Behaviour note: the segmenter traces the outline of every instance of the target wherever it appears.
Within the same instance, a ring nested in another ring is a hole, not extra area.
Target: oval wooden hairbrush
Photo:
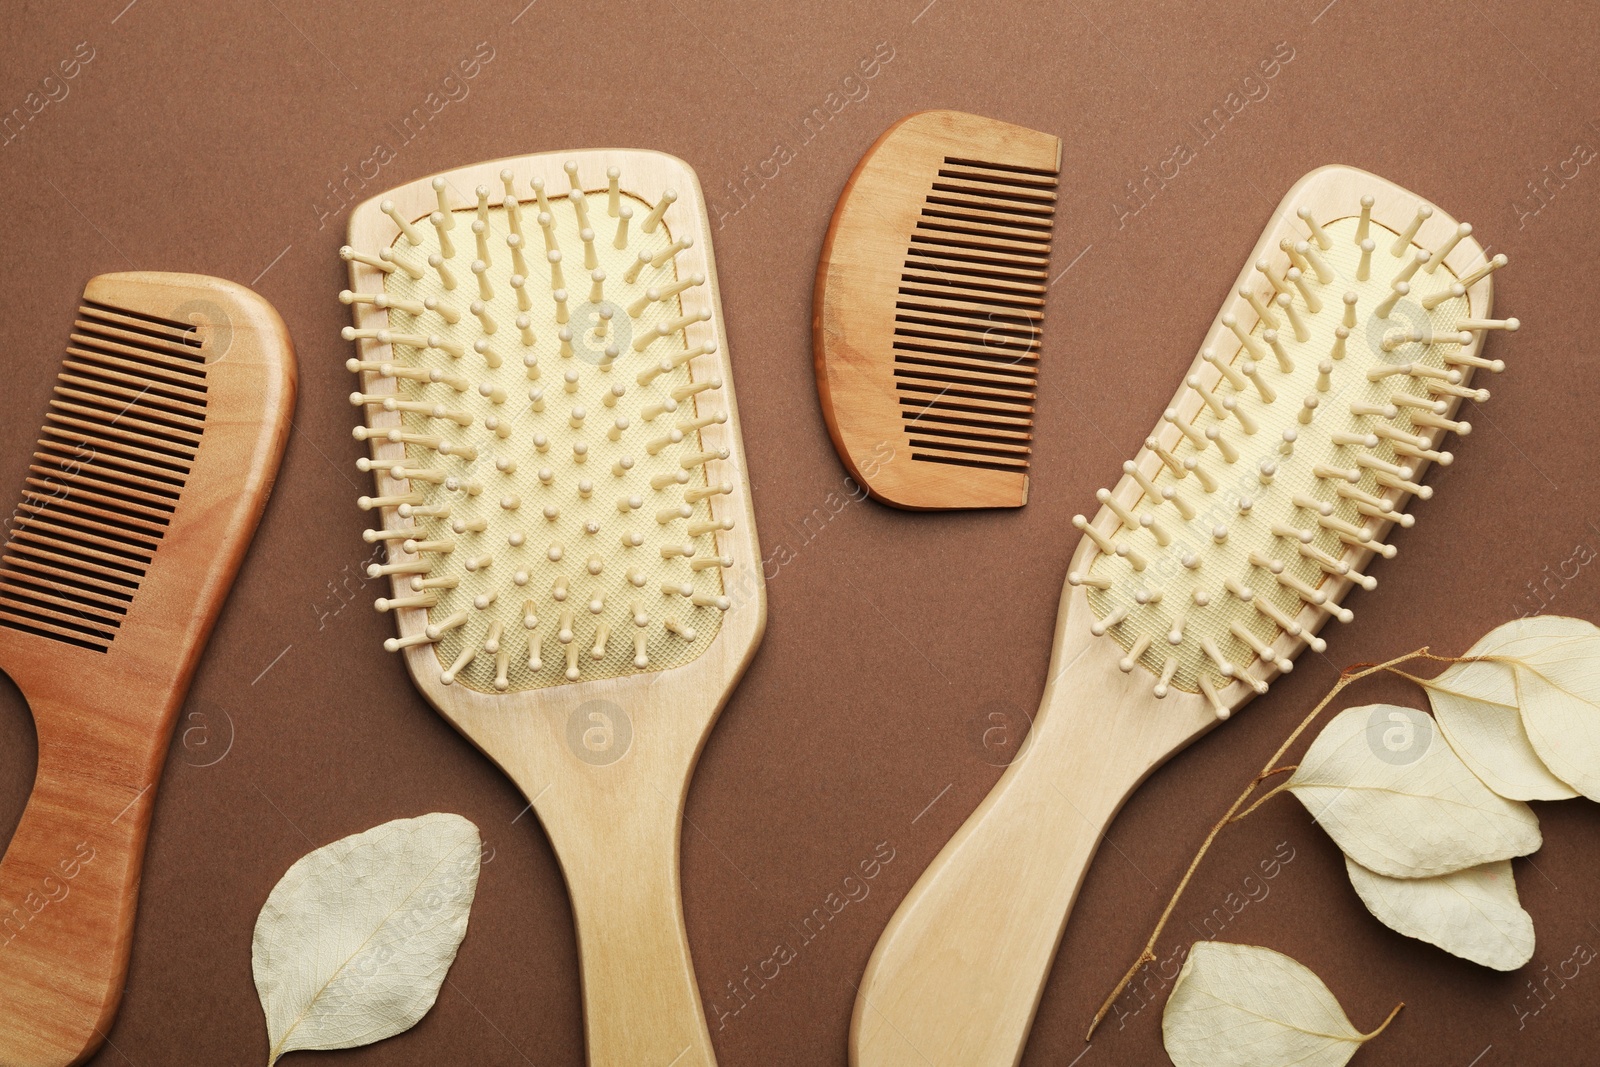
[[[292,344],[280,318],[263,299],[240,285],[203,276],[141,272],[98,276],[87,285],[0,564],[0,665],[25,696],[36,724],[39,757],[33,790],[0,867],[0,1064],[23,1067],[80,1063],[101,1046],[116,1014],[127,970],[144,851],[159,777],[179,707],[269,494],[290,427],[296,379]]]
[[[367,539],[387,545],[387,559],[368,571],[393,583],[378,609],[395,614],[400,635],[389,640],[427,700],[517,783],[550,836],[565,874],[577,926],[590,1063],[701,1066],[715,1062],[688,949],[679,896],[679,823],[690,776],[711,725],[752,656],[765,624],[763,583],[703,198],[693,171],[679,159],[648,151],[602,150],[529,156],[473,166],[409,184],[355,210],[345,251],[353,285],[341,297],[353,310],[360,390],[350,397],[365,419],[354,433],[373,448],[358,464],[376,478],[376,493],[359,503],[383,518]]]
[[[1324,648],[1318,632],[1327,619],[1352,620],[1342,601],[1353,587],[1373,588],[1368,561],[1396,554],[1385,533],[1413,522],[1401,509],[1410,497],[1432,495],[1419,481],[1428,464],[1452,461],[1439,445],[1446,432],[1470,433],[1453,415],[1462,398],[1488,399],[1468,384],[1475,368],[1503,369],[1480,354],[1486,331],[1517,328],[1517,320],[1491,320],[1492,274],[1506,258],[1488,260],[1466,227],[1388,181],[1349,167],[1329,166],[1306,175],[1285,197],[1157,427],[1111,489],[1100,490],[1098,515],[1073,520],[1083,532],[1061,601],[1048,681],[1027,748],[915,884],[874,949],[856,1001],[851,1040],[851,1064],[988,1067],[1017,1063],[1072,904],[1102,834],[1128,795],[1162,762],[1257,695],[1307,647]]]

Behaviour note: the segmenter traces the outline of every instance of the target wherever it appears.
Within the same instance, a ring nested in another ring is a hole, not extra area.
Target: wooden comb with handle
[[[376,493],[357,502],[382,520],[366,537],[388,551],[368,572],[393,584],[377,608],[395,615],[399,637],[389,639],[427,701],[515,781],[552,840],[571,896],[579,946],[589,1063],[602,1067],[709,1067],[715,1059],[689,952],[679,890],[680,821],[692,771],[715,718],[753,655],[765,624],[764,589],[705,204],[694,172],[680,159],[647,150],[587,150],[482,163],[409,184],[355,209],[345,250],[353,287],[340,296],[355,314],[345,338],[358,342],[355,436],[372,448],[357,466],[374,474]]]
[[[883,503],[914,510],[1021,506],[1026,503],[1039,347],[1061,151],[1059,138],[1007,123],[953,111],[932,111],[912,115],[893,126],[869,149],[849,179],[835,210],[821,253],[814,296],[814,360],[823,413],[836,449],[852,475]]]
[[[1506,257],[1489,259],[1465,226],[1388,181],[1353,168],[1329,165],[1302,178],[1276,211],[1173,399],[1114,489],[1098,491],[1099,514],[1073,520],[1082,533],[1062,598],[1046,688],[1024,751],[910,890],[875,948],[855,1002],[850,1061],[856,1067],[1007,1067],[1018,1062],[1069,912],[1100,839],[1126,798],[1161,763],[1260,693],[1306,648],[1323,651],[1322,623],[1353,619],[1341,602],[1352,588],[1372,589],[1367,562],[1397,554],[1382,538],[1391,527],[1409,527],[1406,501],[1433,495],[1418,481],[1429,464],[1453,461],[1439,446],[1445,434],[1471,432],[1453,413],[1462,399],[1487,400],[1488,392],[1468,385],[1474,369],[1503,370],[1480,354],[1487,331],[1517,329],[1517,319],[1491,320],[1492,277]]]
[[[207,276],[139,272],[97,276],[87,285],[0,564],[0,664],[28,701],[36,726],[39,756],[34,788],[0,867],[0,1063],[10,1067],[54,1067],[82,1062],[100,1046],[111,1026],[125,983],[144,850],[159,778],[178,709],[266,502],[289,430],[296,378],[291,340],[274,309],[246,288]]]

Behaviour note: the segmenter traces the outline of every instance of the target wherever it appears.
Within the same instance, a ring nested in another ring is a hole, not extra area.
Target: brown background
[[[1546,596],[1548,610],[1600,619],[1600,575],[1566,560],[1600,549],[1600,467],[1594,460],[1597,169],[1574,145],[1600,141],[1600,18],[1588,4],[1395,6],[1352,0],[1217,5],[896,0],[785,6],[702,0],[642,4],[472,3],[424,16],[421,4],[277,1],[205,11],[164,0],[8,3],[0,50],[0,112],[10,111],[83,40],[96,56],[0,155],[3,408],[0,487],[19,487],[78,294],[92,274],[134,268],[204,272],[252,284],[284,314],[300,349],[302,395],[276,495],[193,688],[156,811],[127,995],[101,1064],[260,1063],[267,1038],[249,973],[250,929],[268,890],[310,848],[395,817],[446,809],[474,819],[492,848],[465,943],[434,1011],[412,1032],[363,1051],[296,1056],[307,1063],[581,1064],[581,1019],[569,909],[553,854],[510,785],[430,711],[380,643],[392,623],[369,608],[351,426],[338,249],[347,214],[327,189],[385,142],[398,152],[360,197],[438,170],[506,155],[606,144],[664,149],[688,159],[727,216],[715,236],[763,549],[795,556],[771,578],[767,640],[709,742],[690,796],[682,851],[687,919],[704,997],[732,1012],[727,983],[764,957],[882,841],[896,857],[839,917],[739,1013],[711,1023],[722,1064],[843,1064],[854,983],[897,900],[1001,772],[980,740],[993,711],[1020,725],[1037,701],[1076,512],[1139,445],[1283,191],[1313,166],[1337,161],[1372,169],[1438,202],[1513,261],[1499,277],[1497,310],[1528,325],[1488,347],[1510,364],[1446,469],[1374,593],[1351,598],[1358,620],[1240,717],[1154,776],[1123,811],[1088,878],[1037,1018],[1025,1064],[1162,1063],[1156,999],[1083,1047],[1084,1024],[1138,948],[1205,829],[1344,665],[1425,644],[1452,652]],[[820,522],[846,488],[821,420],[810,366],[810,294],[817,251],[837,193],[861,152],[893,119],[926,107],[962,108],[1061,134],[1065,147],[1031,505],[1005,514],[910,515],[859,502]],[[1282,841],[1295,857],[1221,935],[1282,950],[1311,966],[1369,1029],[1401,998],[1408,1009],[1357,1062],[1497,1065],[1594,1062],[1587,1031],[1600,1021],[1600,972],[1548,983],[1544,1010],[1528,990],[1582,943],[1600,944],[1600,814],[1585,801],[1538,806],[1547,844],[1516,872],[1540,945],[1523,973],[1496,975],[1384,930],[1356,901],[1333,845],[1287,798],[1225,835],[1200,873],[1159,952],[1174,952]],[[0,685],[0,834],[13,825],[30,786],[35,740],[19,694]],[[407,144],[394,127],[484,40],[495,57]],[[1295,57],[1206,145],[1193,128],[1283,42]],[[894,59],[808,138],[800,123],[883,41]],[[1196,156],[1122,226],[1113,205],[1182,140]],[[740,209],[727,187],[783,144],[793,158]],[[1400,684],[1368,683],[1350,701],[1418,700]],[[1563,164],[1569,180],[1534,200],[1528,186]]]

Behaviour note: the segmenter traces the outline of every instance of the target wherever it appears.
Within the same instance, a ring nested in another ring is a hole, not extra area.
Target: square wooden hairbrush
[[[821,253],[814,297],[814,361],[824,416],[837,451],[853,476],[883,503],[914,510],[1020,506],[1026,503],[1039,352],[1061,149],[1059,137],[952,110],[914,114],[891,127],[864,155],[839,198]]]
[[[1517,319],[1491,319],[1492,276],[1507,257],[1487,259],[1470,228],[1381,177],[1331,165],[1304,176],[1277,209],[1154,431],[1109,489],[1098,490],[1099,513],[1073,519],[1082,533],[1063,591],[1047,685],[1026,749],[915,884],[874,950],[857,998],[850,1044],[854,1067],[1012,1065],[1018,1061],[1070,910],[1101,836],[1129,794],[1161,763],[1259,694],[1306,648],[1326,647],[1318,632],[1329,618],[1353,621],[1344,599],[1353,588],[1373,589],[1368,562],[1397,555],[1386,533],[1413,525],[1405,503],[1432,495],[1419,481],[1429,464],[1452,462],[1442,437],[1472,430],[1454,414],[1462,399],[1487,400],[1488,392],[1469,384],[1475,370],[1501,371],[1504,364],[1480,354],[1487,332],[1517,329]]]
[[[115,1017],[127,970],[144,852],[158,782],[178,710],[266,502],[288,434],[296,381],[293,347],[281,319],[265,301],[244,287],[210,277],[143,272],[96,276],[87,285],[0,562],[0,665],[27,699],[37,729],[39,757],[33,790],[0,867],[0,1062],[10,1067],[79,1064],[99,1048]]]
[[[357,437],[372,447],[358,465],[375,477],[376,491],[358,503],[382,518],[367,540],[386,544],[387,559],[368,571],[393,583],[376,607],[395,616],[399,634],[390,640],[425,698],[516,782],[547,831],[562,865],[575,913],[590,1063],[701,1066],[715,1062],[684,930],[679,891],[679,823],[692,769],[715,718],[753,655],[765,624],[764,589],[704,201],[694,171],[674,157],[650,151],[588,150],[503,159],[412,182],[355,209],[345,250],[352,286],[340,296],[356,318],[344,336],[358,345]]]

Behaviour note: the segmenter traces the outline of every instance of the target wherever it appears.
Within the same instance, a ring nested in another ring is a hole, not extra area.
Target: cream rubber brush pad
[[[356,310],[361,390],[351,400],[368,414],[356,435],[372,442],[377,493],[361,506],[382,511],[388,559],[369,573],[393,578],[394,595],[378,601],[379,610],[399,612],[401,636],[387,643],[392,650],[431,643],[442,681],[485,692],[518,691],[681,666],[705,652],[729,604],[721,573],[732,561],[719,539],[741,515],[728,499],[738,481],[725,466],[733,447],[707,250],[689,234],[675,235],[666,212],[677,196],[670,189],[650,202],[627,191],[616,166],[600,171],[588,159],[583,175],[572,160],[560,190],[509,178],[463,190],[436,178],[437,208],[418,217],[392,204],[393,241],[376,252],[349,248],[345,254],[382,273],[382,292],[341,294]]]
[[[1235,684],[1259,694],[1305,645],[1324,646],[1316,632],[1327,617],[1351,621],[1340,601],[1351,585],[1375,586],[1365,570],[1373,555],[1396,555],[1381,538],[1392,525],[1412,525],[1402,510],[1409,496],[1432,494],[1418,482],[1429,463],[1453,460],[1437,446],[1446,432],[1472,429],[1452,416],[1461,398],[1488,399],[1467,384],[1475,368],[1503,369],[1478,355],[1487,329],[1516,329],[1516,320],[1488,320],[1492,273],[1506,258],[1488,260],[1466,227],[1383,179],[1341,166],[1310,175],[1280,208],[1157,428],[1114,491],[1100,490],[1101,511],[1093,523],[1074,521],[1086,534],[1068,581],[1085,586],[1101,632],[1128,650],[1124,670],[1137,665],[1157,676],[1156,696],[1173,688],[1215,696]],[[1239,701],[1225,692],[1218,709]]]

